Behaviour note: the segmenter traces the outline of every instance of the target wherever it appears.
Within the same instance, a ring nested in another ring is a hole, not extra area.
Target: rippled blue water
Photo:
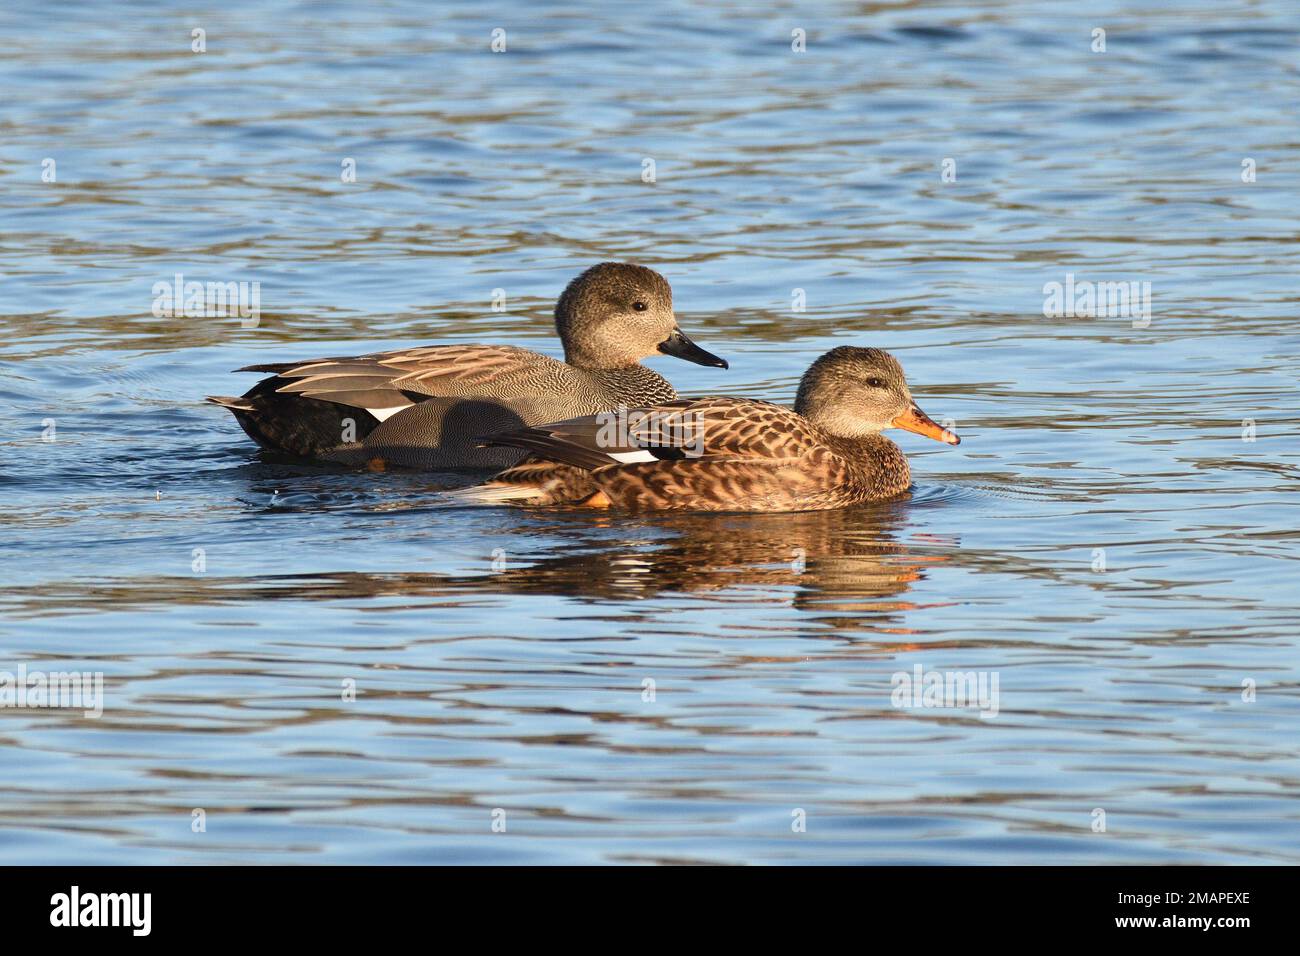
[[[1300,150],[1295,133],[1299,23],[1290,3],[1058,4],[660,5],[255,3],[7,4],[0,14],[0,563],[0,669],[102,671],[105,712],[0,708],[0,862],[500,862],[1247,863],[1300,861],[1298,407]],[[718,392],[787,401],[807,363],[834,344],[878,345],[898,354],[925,410],[956,422],[960,448],[903,435],[917,484],[910,499],[841,513],[694,517],[446,507],[436,494],[453,476],[351,472],[262,461],[227,413],[200,400],[252,384],[237,366],[427,342],[500,341],[556,352],[549,309],[569,277],[608,257],[654,265],[672,281],[679,321],[700,343],[732,360],[730,372],[653,359],[685,395]],[[152,286],[178,273],[200,280],[261,282],[261,321],[154,318]],[[1150,320],[1044,316],[1044,287],[1067,277],[1151,283]],[[997,675],[999,712],[893,706],[892,679],[915,668]]]

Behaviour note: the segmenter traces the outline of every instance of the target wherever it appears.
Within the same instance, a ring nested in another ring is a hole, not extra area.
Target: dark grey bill
[[[727,361],[699,347],[693,342],[679,329],[674,329],[668,339],[658,345],[658,350],[663,353],[705,366],[718,367],[725,369],[730,368]]]

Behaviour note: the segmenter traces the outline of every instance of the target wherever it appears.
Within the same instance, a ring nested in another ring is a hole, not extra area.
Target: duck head
[[[558,300],[555,315],[557,331],[564,346],[566,361],[578,367],[594,369],[613,369],[631,366],[652,355],[664,353],[701,365],[728,368],[727,362],[694,344],[678,327],[673,310],[671,287],[664,277],[652,269],[626,263],[606,262],[588,269],[571,282]]]
[[[840,346],[819,357],[802,377],[794,409],[829,433],[840,437],[859,438],[878,434],[887,428],[899,428],[954,445],[959,444],[959,437],[936,423],[917,406],[907,385],[901,365],[888,353],[880,349]]]

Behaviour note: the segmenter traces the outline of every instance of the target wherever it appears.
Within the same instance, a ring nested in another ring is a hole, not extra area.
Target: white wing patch
[[[364,410],[381,422],[382,422],[393,415],[408,408],[415,407],[411,404],[384,408],[367,408]]]
[[[659,460],[648,450],[640,449],[635,451],[617,452],[605,452],[612,460],[623,463],[653,462]]]

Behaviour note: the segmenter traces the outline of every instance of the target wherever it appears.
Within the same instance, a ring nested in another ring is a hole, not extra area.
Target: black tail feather
[[[602,453],[580,445],[569,442],[551,432],[535,427],[481,437],[475,440],[480,447],[513,447],[532,452],[547,460],[566,463],[589,471],[615,463],[610,457]]]

